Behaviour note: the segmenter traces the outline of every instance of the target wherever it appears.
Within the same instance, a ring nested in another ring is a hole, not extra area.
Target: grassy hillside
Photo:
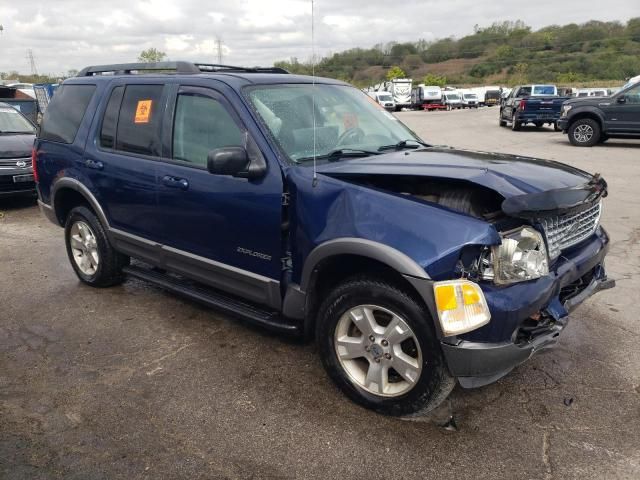
[[[414,42],[380,44],[368,49],[357,48],[334,54],[318,61],[315,69],[316,75],[341,79],[363,87],[384,80],[392,66],[399,66],[410,78],[421,79],[427,74],[445,76],[448,83],[462,85],[485,84],[514,84],[528,82],[552,82],[567,84],[619,83],[629,77],[640,74],[640,16],[625,23],[592,21],[579,25],[550,26],[534,31],[521,21],[497,23],[485,28],[476,27],[472,34],[459,38],[447,38],[429,42],[420,39]],[[274,64],[295,73],[311,74],[311,63],[292,59]]]

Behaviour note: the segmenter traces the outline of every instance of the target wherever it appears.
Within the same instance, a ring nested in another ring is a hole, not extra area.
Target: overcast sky
[[[32,50],[39,73],[59,74],[93,64],[135,61],[141,50],[152,46],[166,52],[169,58],[213,62],[217,60],[216,37],[223,41],[224,63],[269,66],[275,61],[295,56],[302,60],[311,58],[311,2],[291,0],[111,0],[107,1],[93,0],[0,0],[0,23],[4,28],[0,41],[0,71],[17,70],[24,73],[31,72],[26,50]],[[319,55],[358,46],[369,47],[380,42],[432,39],[469,34],[475,24],[486,26],[495,21],[520,19],[535,29],[550,24],[582,23],[591,19],[625,21],[640,14],[640,0],[534,0],[501,2],[470,0],[315,0],[316,50]]]

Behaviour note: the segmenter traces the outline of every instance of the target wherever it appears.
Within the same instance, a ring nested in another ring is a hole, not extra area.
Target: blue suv
[[[457,382],[468,388],[492,383],[537,352],[553,345],[567,324],[568,312],[596,291],[613,286],[603,267],[610,240],[599,222],[607,186],[602,178],[557,162],[431,146],[359,90],[337,80],[290,75],[277,68],[248,68],[180,62],[129,64],[88,67],[60,87],[47,110],[33,152],[40,208],[51,221],[63,227],[69,261],[82,283],[107,288],[132,276],[276,331],[315,338],[327,374],[354,401],[382,413],[403,416],[429,411],[444,400]]]

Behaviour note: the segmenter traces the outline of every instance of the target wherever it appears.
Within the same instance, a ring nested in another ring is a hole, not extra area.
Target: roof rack
[[[260,73],[289,74],[287,70],[277,67],[243,67],[227,65],[196,63],[181,61],[172,61],[170,62],[140,63],[131,63],[104,65],[90,66],[83,69],[76,76],[83,77],[105,74],[119,75],[134,74],[138,72],[151,72],[155,71],[162,72],[174,72],[178,74],[191,74],[220,72],[253,73]]]

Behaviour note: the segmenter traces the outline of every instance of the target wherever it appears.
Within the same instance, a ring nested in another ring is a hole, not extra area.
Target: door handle
[[[164,185],[170,188],[179,188],[183,190],[188,190],[189,184],[187,180],[183,178],[179,178],[168,175],[165,175],[162,180]]]
[[[84,165],[88,168],[99,170],[101,170],[105,167],[101,161],[97,161],[89,159],[85,160]]]

